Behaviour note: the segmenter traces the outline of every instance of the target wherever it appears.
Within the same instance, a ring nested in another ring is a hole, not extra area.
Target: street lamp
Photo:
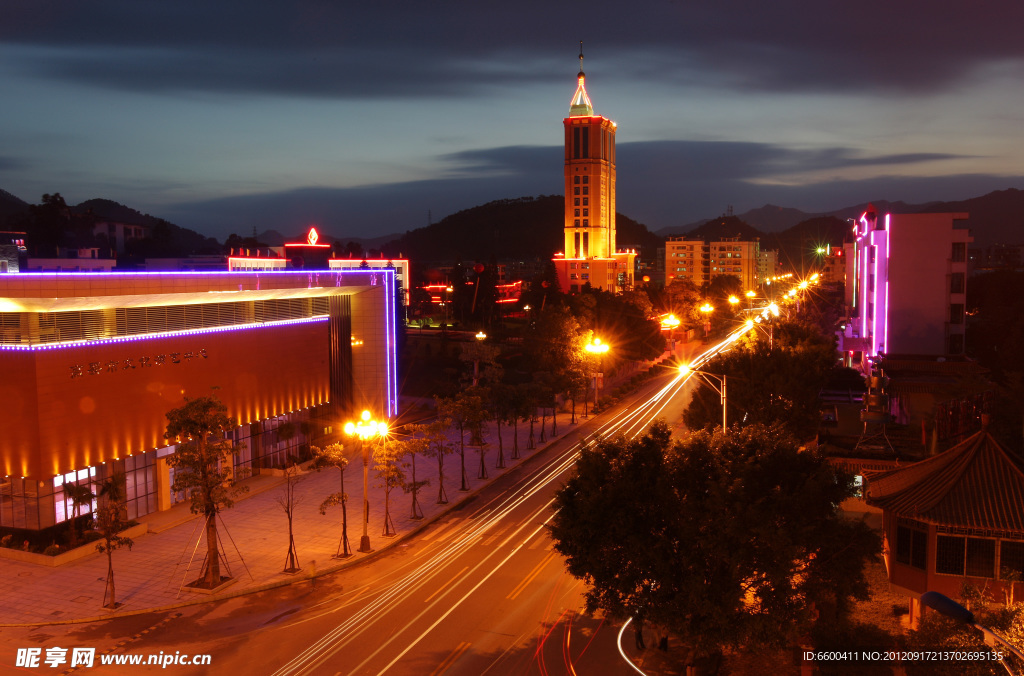
[[[600,371],[594,380],[595,400],[594,405],[596,410],[598,403],[598,386],[599,382],[603,382],[603,362],[604,356],[609,350],[609,346],[598,338],[594,338],[591,343],[589,343],[585,346],[585,350],[591,354],[599,355],[600,359]]]
[[[369,504],[368,499],[368,473],[370,453],[366,443],[369,439],[386,435],[388,427],[387,423],[371,420],[371,413],[367,410],[363,410],[360,421],[354,422],[347,422],[344,426],[345,435],[359,438],[363,465],[363,530],[358,551],[366,553],[371,552],[368,530]]]
[[[716,309],[707,302],[705,302],[698,310],[703,313],[704,319],[705,341],[707,341],[710,331],[710,314]]]
[[[669,330],[669,335],[670,349],[674,352],[675,348],[674,331],[682,322],[673,314],[669,314],[667,317],[661,320],[662,330]]]
[[[991,648],[995,648],[997,644],[1017,657],[1024,664],[1024,654],[1010,643],[1003,637],[992,630],[976,622],[974,614],[969,610],[939,592],[927,591],[920,596],[920,603],[954,620],[968,625],[982,632],[985,644]],[[1005,658],[998,661],[1003,665],[1007,672],[1013,676],[1014,672],[1010,667]]]
[[[478,383],[479,369],[479,356],[474,359],[474,368],[472,386],[476,387]],[[481,330],[474,337],[479,341],[483,341],[487,337],[485,333]]]
[[[685,376],[692,373],[701,376],[720,396],[722,407],[722,422],[723,432],[727,430],[727,406],[726,375],[713,374],[693,369],[687,364],[680,365],[680,372]],[[718,379],[721,385],[720,389],[708,380],[709,377]]]

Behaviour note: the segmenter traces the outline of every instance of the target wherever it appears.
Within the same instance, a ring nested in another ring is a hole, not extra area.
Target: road
[[[690,383],[674,370],[668,370],[625,403],[580,427],[504,476],[412,538],[365,563],[316,581],[160,614],[145,614],[104,623],[9,631],[4,642],[31,641],[31,645],[95,646],[112,654],[210,655],[210,666],[99,666],[74,672],[209,674],[270,674],[278,676],[354,674],[494,675],[511,674],[637,674],[618,652],[619,624],[583,613],[584,586],[565,572],[563,560],[553,549],[547,530],[554,494],[567,477],[586,435],[639,434],[658,416],[675,422],[689,398]]]

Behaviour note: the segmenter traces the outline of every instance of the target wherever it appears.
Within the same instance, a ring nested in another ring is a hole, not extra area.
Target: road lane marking
[[[468,570],[468,566],[466,566],[454,576],[452,577],[431,594],[431,595],[424,600],[424,603],[429,603],[433,598],[439,594],[451,584],[455,582],[459,578]]]
[[[439,676],[445,672],[470,646],[471,644],[467,642],[461,642],[456,648],[433,672],[431,672],[430,676]]]
[[[554,557],[554,553],[549,552],[531,571],[506,597],[509,600],[514,600],[526,587],[531,582],[538,576],[541,571]]]

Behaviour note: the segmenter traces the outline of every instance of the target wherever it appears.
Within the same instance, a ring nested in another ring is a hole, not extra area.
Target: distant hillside
[[[456,261],[489,260],[493,256],[500,260],[520,260],[545,259],[563,249],[564,200],[562,196],[539,196],[495,201],[449,215],[437,223],[411,231],[384,246],[387,255],[397,256],[399,252],[405,257],[431,264]],[[643,225],[621,214],[617,214],[617,241],[622,247],[635,246],[645,250],[641,253],[652,259],[661,240]]]
[[[122,204],[106,199],[95,198],[80,203],[71,207],[72,212],[78,214],[90,214],[100,219],[113,221],[133,225],[155,226],[160,219],[138,211]]]
[[[968,221],[975,239],[973,246],[984,247],[998,243],[1005,244],[1024,244],[1024,190],[1008,189],[990,193],[983,196],[957,202],[939,202],[926,205],[916,211],[920,213],[933,212],[967,212],[970,216]]]
[[[27,213],[29,204],[25,202],[12,194],[0,189],[0,225],[3,225],[14,219],[18,218]]]

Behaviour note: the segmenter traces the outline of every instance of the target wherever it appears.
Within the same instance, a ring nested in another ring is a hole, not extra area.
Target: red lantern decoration
[[[474,273],[475,271],[478,275],[480,274],[485,270],[485,266],[483,264],[478,263],[473,267]]]

